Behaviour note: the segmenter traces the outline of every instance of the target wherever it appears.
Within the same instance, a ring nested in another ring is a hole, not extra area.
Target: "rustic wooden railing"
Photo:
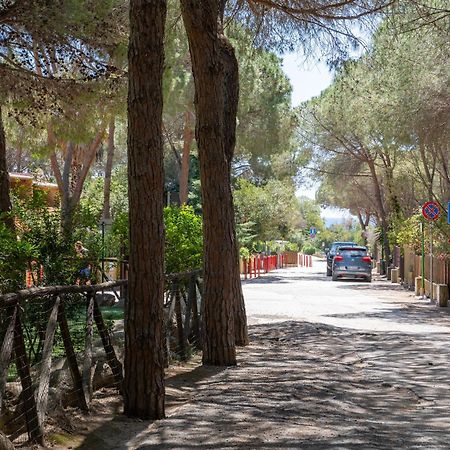
[[[94,345],[102,345],[118,393],[120,393],[123,376],[122,364],[113,344],[113,336],[104,319],[99,304],[98,293],[120,288],[126,300],[128,280],[117,280],[96,285],[35,287],[0,296],[1,334],[3,340],[0,352],[0,429],[14,444],[25,439],[33,443],[44,445],[45,422],[48,412],[48,403],[56,334],[59,326],[58,338],[62,343],[63,353],[68,365],[73,387],[72,391],[76,406],[88,414],[93,393]],[[165,316],[164,322],[167,343],[166,360],[168,365],[173,358],[187,359],[192,348],[201,348],[201,271],[166,275]],[[14,413],[6,406],[5,389],[11,381],[16,384],[20,383],[21,391],[17,396]],[[74,341],[74,311],[81,312],[84,318],[80,327],[84,335],[84,342],[76,348]],[[94,323],[99,339],[95,340]],[[33,354],[29,349],[38,348]]]
[[[434,256],[430,258],[430,254],[426,254],[424,258],[424,263],[425,279],[430,281],[432,273],[433,283],[444,284],[450,287],[450,256],[446,255]],[[409,247],[404,247],[404,254],[401,258],[400,275],[404,284],[411,288],[414,288],[415,282],[415,278],[421,276],[422,270],[422,256],[415,254],[413,249]],[[432,263],[432,271],[431,268],[431,261]]]

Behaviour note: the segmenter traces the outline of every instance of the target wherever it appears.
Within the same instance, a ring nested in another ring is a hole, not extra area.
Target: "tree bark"
[[[111,219],[110,204],[111,178],[113,164],[115,145],[114,137],[115,129],[115,119],[116,118],[112,117],[109,124],[108,141],[107,158],[105,170],[104,185],[104,197],[102,217],[104,219]]]
[[[188,200],[189,185],[190,151],[194,135],[192,128],[191,119],[192,112],[186,110],[185,115],[184,123],[183,140],[183,152],[181,161],[180,176],[179,180],[180,200],[180,205],[187,204]]]
[[[94,138],[83,150],[82,162],[77,161],[77,154],[80,150],[77,145],[71,142],[65,143],[66,147],[66,151],[64,157],[64,164],[62,174],[59,166],[55,151],[51,155],[51,166],[57,182],[61,198],[61,214],[62,228],[67,238],[71,235],[73,224],[73,215],[80,201],[82,190],[90,168],[94,161],[96,153],[102,142],[105,130],[103,123]],[[50,146],[55,147],[57,143],[50,126],[48,128],[48,142]]]
[[[224,135],[225,152],[228,163],[228,176],[231,180],[231,165],[234,154],[236,141],[236,120],[238,108],[239,94],[239,68],[233,47],[229,41],[225,36],[221,36],[220,43],[221,54],[224,67]],[[239,265],[239,249],[236,237],[234,210],[230,220],[235,244],[233,248],[233,264],[232,269],[233,283],[235,334],[235,343],[239,346],[246,346],[249,342],[245,304],[240,276]]]
[[[162,81],[164,57],[164,37],[166,10],[166,0],[130,0],[130,36],[128,56],[129,68],[128,109],[128,179],[130,222],[130,241],[128,299],[126,305],[125,346],[124,411],[126,415],[143,419],[159,419],[164,417],[164,331],[163,324],[164,260],[163,202],[164,198],[162,119]]]
[[[375,193],[376,202],[378,207],[379,215],[381,221],[382,233],[382,239],[384,252],[384,256],[385,260],[389,262],[391,255],[389,239],[388,237],[389,225],[380,185],[374,162],[370,159],[367,159],[367,164],[368,164],[372,179]]]
[[[9,174],[7,169],[6,152],[6,142],[3,124],[1,105],[0,106],[0,220],[8,227],[12,230],[14,229],[14,223],[10,213],[12,207],[10,197],[10,191]]]
[[[229,171],[229,160],[227,156],[225,120],[225,102],[224,93],[225,71],[219,31],[220,25],[220,2],[216,0],[181,0],[182,15],[188,37],[195,85],[196,137],[199,155],[204,223],[203,231],[204,235],[204,326],[203,364],[223,366],[236,364],[235,333],[235,270],[236,240],[234,228],[234,214]]]

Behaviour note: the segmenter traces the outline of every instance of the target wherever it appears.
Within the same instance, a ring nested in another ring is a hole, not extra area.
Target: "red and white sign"
[[[441,215],[441,211],[440,207],[438,203],[433,201],[430,201],[425,203],[422,207],[422,214],[425,218],[426,219],[430,221],[434,221],[438,219]]]

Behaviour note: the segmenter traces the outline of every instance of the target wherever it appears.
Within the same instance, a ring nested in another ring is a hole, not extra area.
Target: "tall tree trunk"
[[[384,257],[386,261],[390,261],[391,254],[388,233],[389,229],[389,225],[380,185],[375,165],[373,160],[368,159],[367,161],[371,175],[373,183],[375,193],[376,203],[378,207],[379,215],[381,220],[382,234],[382,238],[384,253]]]
[[[72,193],[70,175],[72,171],[72,165],[74,153],[74,145],[72,142],[68,142],[66,147],[66,151],[64,161],[63,174],[62,172],[63,189],[61,197],[61,207],[62,227],[66,236],[70,236],[72,228],[73,209],[72,204]]]
[[[102,142],[104,136],[105,130],[104,124],[101,124],[100,129],[89,145],[79,146],[71,142],[66,143],[66,150],[64,156],[64,164],[62,174],[60,169],[55,151],[51,153],[51,166],[57,182],[59,191],[61,198],[61,214],[62,228],[66,238],[70,238],[72,232],[73,222],[73,215],[80,201],[81,196],[85,180],[94,161],[96,153]],[[55,148],[57,143],[56,138],[50,126],[48,128],[48,145]]]
[[[112,171],[114,155],[115,145],[114,137],[115,129],[115,118],[111,117],[109,125],[108,138],[107,158],[105,170],[104,185],[104,196],[102,218],[105,219],[111,219],[110,206],[110,202],[111,180]]]
[[[164,182],[163,169],[162,112],[163,103],[162,82],[164,55],[164,37],[166,10],[166,0],[130,0],[130,34],[128,58],[129,64],[128,109],[128,173],[130,232],[130,266],[128,292],[129,298],[126,304],[125,347],[124,411],[126,415],[143,419],[159,419],[164,417],[164,353],[163,304],[164,282],[164,246],[163,213]]]
[[[184,123],[183,140],[183,152],[181,161],[180,176],[179,181],[180,201],[180,205],[187,204],[188,200],[189,184],[190,154],[190,152],[194,136],[192,128],[191,118],[192,114],[188,109],[185,113]]]
[[[226,151],[226,133],[224,115],[225,106],[224,91],[225,73],[219,33],[219,2],[215,0],[181,0],[182,14],[188,37],[195,85],[196,129],[196,137],[199,155],[204,223],[204,319],[205,325],[203,355],[203,364],[224,366],[236,364],[235,334],[235,270],[236,240],[233,221],[234,217],[229,168],[229,162]]]
[[[19,137],[20,135],[19,141],[17,145],[15,156],[15,169],[19,174],[22,170],[23,153],[23,149],[24,129],[23,127],[20,128]]]
[[[358,210],[357,213],[357,217],[362,231],[361,235],[364,241],[364,245],[367,246],[368,244],[367,230],[369,214],[368,216],[367,212],[365,218],[363,216],[362,212]]]
[[[0,220],[8,226],[12,230],[14,229],[14,225],[12,217],[8,214],[12,211],[11,210],[10,190],[9,175],[7,168],[6,153],[6,142],[3,124],[2,115],[2,110],[0,104]]]
[[[222,35],[220,41],[221,54],[224,67],[224,135],[225,153],[227,158],[229,178],[231,178],[231,165],[234,154],[236,141],[236,120],[238,108],[239,94],[239,68],[233,47],[229,41]],[[234,306],[235,334],[235,343],[239,346],[245,346],[249,344],[248,335],[247,320],[239,267],[239,250],[236,236],[234,210],[233,207],[233,214],[230,219],[233,229],[233,233],[235,244],[233,250],[233,266],[232,266]],[[223,22],[223,10],[221,19]]]
[[[434,195],[433,191],[436,162],[435,155],[430,155],[430,152],[427,152],[427,146],[424,138],[419,135],[419,143],[418,147],[425,177],[425,181],[428,195],[428,200],[431,201],[434,199]]]

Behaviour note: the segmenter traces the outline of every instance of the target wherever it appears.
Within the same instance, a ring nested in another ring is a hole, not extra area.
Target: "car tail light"
[[[338,261],[343,261],[344,258],[342,257],[344,256],[338,255],[334,257],[334,261],[340,262]]]
[[[362,259],[363,262],[371,263],[371,261],[372,261],[370,256],[364,256]]]

